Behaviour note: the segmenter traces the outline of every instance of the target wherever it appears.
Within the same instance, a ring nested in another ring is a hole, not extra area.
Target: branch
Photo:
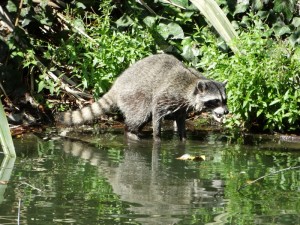
[[[252,184],[257,182],[258,181],[263,179],[271,175],[276,174],[282,172],[288,171],[289,170],[296,169],[300,168],[300,166],[296,166],[294,167],[290,167],[286,168],[276,171],[270,173],[260,177],[250,182],[243,185],[236,190],[239,191],[240,191],[246,187],[252,185]]]
[[[37,57],[38,56],[34,56],[35,59],[37,63],[37,65],[41,71],[47,71],[47,74],[51,79],[60,84],[61,88],[68,93],[72,95],[81,101],[83,101],[85,100],[80,97],[81,96],[88,98],[92,98],[93,97],[89,94],[85,93],[81,91],[77,91],[72,89],[69,85],[65,83],[60,79],[43,64]],[[8,14],[3,10],[2,6],[0,6],[0,15],[4,23],[8,28],[12,33],[15,27],[10,18]],[[27,46],[22,43],[21,44],[23,48],[28,48],[28,46]],[[15,39],[17,40],[19,39],[16,35]],[[28,35],[28,34],[25,30],[24,32]]]
[[[181,9],[186,9],[186,8],[175,3],[170,0],[161,0],[167,4],[169,4],[177,7]]]
[[[14,29],[14,25],[12,21],[9,16],[2,7],[0,4],[0,18],[1,18],[3,22],[3,24],[4,22],[11,33]]]
[[[59,18],[67,24],[72,27],[80,34],[87,38],[91,41],[95,43],[96,43],[97,47],[99,47],[98,43],[92,38],[82,30],[76,26],[74,25],[69,21],[60,13],[55,10],[54,10]]]
[[[65,3],[59,0],[56,0],[56,2],[50,1],[47,2],[47,5],[54,8],[61,8],[61,5],[64,9],[65,7]],[[41,0],[33,0],[34,3],[40,4],[41,2]]]
[[[37,65],[41,71],[46,70],[49,77],[56,82],[60,84],[60,87],[68,93],[72,94],[73,95],[81,101],[83,101],[85,100],[80,97],[81,96],[89,98],[91,98],[93,97],[89,94],[79,91],[74,90],[69,87],[69,85],[61,81],[53,72],[49,71],[47,67],[35,56],[35,59],[37,63]]]
[[[147,4],[148,3],[146,3],[142,0],[135,0],[142,5],[151,13],[156,15],[155,11],[150,8]]]

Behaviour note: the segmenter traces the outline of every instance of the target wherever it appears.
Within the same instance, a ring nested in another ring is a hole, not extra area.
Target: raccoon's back
[[[156,92],[169,86],[178,86],[179,89],[182,85],[187,85],[195,80],[200,78],[192,74],[183,63],[171,55],[165,54],[157,54],[145,58],[137,62],[124,71],[116,81],[113,88],[118,90],[122,90],[122,94],[126,94],[123,92],[134,92],[138,93],[141,92],[149,94],[155,94],[152,92]]]

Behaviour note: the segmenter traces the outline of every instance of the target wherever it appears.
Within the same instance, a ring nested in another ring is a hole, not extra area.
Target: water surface
[[[18,156],[15,162],[11,177],[7,185],[0,185],[4,192],[0,199],[0,224],[17,224],[18,213],[20,217],[20,224],[156,224],[166,225],[171,224],[274,224],[300,225],[300,169],[291,169],[276,173],[283,169],[300,165],[300,145],[270,140],[264,141],[258,139],[254,141],[234,141],[227,135],[216,133],[192,133],[186,143],[181,143],[171,134],[165,134],[161,145],[153,144],[151,137],[139,142],[128,142],[120,131],[97,134],[77,134],[83,141],[76,141],[65,138],[44,140],[32,134],[14,140]],[[176,159],[186,153],[196,156],[205,156],[205,161],[184,161]],[[272,175],[251,184],[249,182],[268,174]],[[243,184],[247,186],[238,191]]]

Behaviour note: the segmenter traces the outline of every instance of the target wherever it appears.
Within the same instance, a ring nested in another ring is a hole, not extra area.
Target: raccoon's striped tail
[[[58,114],[55,119],[58,124],[61,124],[69,126],[76,125],[80,125],[88,121],[91,121],[104,114],[111,111],[115,106],[115,101],[111,98],[111,94],[109,92],[106,94],[101,98],[97,101],[91,104],[80,109],[74,111],[70,111]]]

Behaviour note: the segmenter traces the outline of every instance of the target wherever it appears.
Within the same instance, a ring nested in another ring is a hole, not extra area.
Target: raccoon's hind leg
[[[153,110],[152,115],[153,119],[152,117],[153,134],[153,137],[155,142],[160,142],[161,140],[161,124],[163,115],[160,110],[155,107]]]
[[[149,119],[150,117],[145,120],[146,119],[141,119],[140,121],[136,120],[135,120],[133,124],[130,120],[126,119],[125,120],[125,132],[127,137],[132,140],[138,140],[143,136],[141,132],[144,127],[149,121]]]

